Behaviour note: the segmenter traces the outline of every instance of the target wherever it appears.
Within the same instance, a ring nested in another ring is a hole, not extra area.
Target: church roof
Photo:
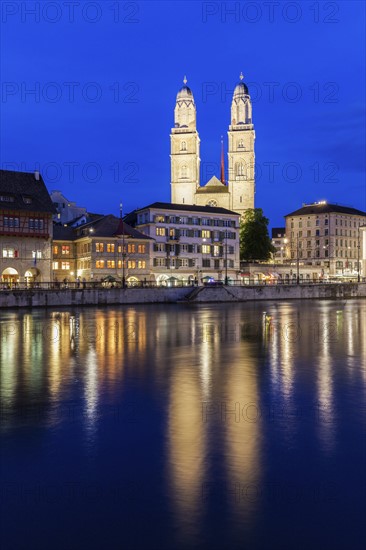
[[[205,185],[200,187],[197,189],[197,193],[227,193],[229,192],[228,187],[221,182],[216,176],[213,176]]]
[[[194,212],[202,212],[220,214],[230,214],[239,215],[238,213],[225,208],[220,207],[216,207],[195,205],[181,204],[173,203],[155,202],[143,208],[139,208],[136,212],[140,212],[147,209],[151,208],[158,209],[163,211],[166,210]],[[129,217],[132,213],[128,215]]]

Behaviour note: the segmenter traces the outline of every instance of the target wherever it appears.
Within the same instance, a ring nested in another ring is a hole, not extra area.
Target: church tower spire
[[[183,87],[178,91],[174,113],[174,127],[171,132],[171,202],[181,204],[194,204],[195,198],[195,193],[199,185],[200,158],[199,157],[200,142],[196,126],[196,108],[192,91],[187,85],[187,79],[185,75],[183,81]]]
[[[228,186],[230,194],[230,208],[235,211],[243,215],[245,211],[250,208],[254,208],[254,199],[255,187],[254,172],[255,158],[254,149],[255,133],[252,118],[252,106],[248,88],[244,81],[243,73],[241,72],[238,83],[235,87],[231,106],[231,122],[228,133]]]

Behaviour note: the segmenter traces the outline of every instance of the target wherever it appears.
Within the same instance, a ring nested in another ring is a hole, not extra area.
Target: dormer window
[[[3,202],[14,202],[14,196],[12,195],[0,195],[0,201]]]
[[[26,204],[31,204],[32,202],[32,198],[29,196],[23,196],[23,202]]]

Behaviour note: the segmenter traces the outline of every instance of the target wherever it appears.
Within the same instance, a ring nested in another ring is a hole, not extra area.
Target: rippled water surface
[[[305,302],[232,304],[199,306],[169,305],[1,312],[0,500],[1,549],[128,549],[150,548],[353,549],[363,548],[365,505],[365,392],[366,370],[366,301],[309,301]]]

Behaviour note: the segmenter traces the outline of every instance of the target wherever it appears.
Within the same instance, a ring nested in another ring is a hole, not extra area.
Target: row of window
[[[116,267],[120,269],[122,268],[122,261],[120,260],[117,262],[113,260],[97,260],[95,263],[95,267],[98,269],[115,269]],[[142,260],[134,261],[136,260],[124,260],[124,267],[128,269],[146,269],[146,261]],[[59,262],[55,260],[52,265],[53,270],[70,270],[70,262],[66,261]],[[85,266],[90,269],[90,263]],[[81,265],[80,265],[80,270],[85,268]]]
[[[220,227],[235,227],[235,220],[225,220],[206,218],[196,218],[175,216],[155,215],[154,220],[155,223],[165,223],[195,225],[200,225]],[[143,218],[138,223],[148,223],[148,221]]]
[[[336,227],[335,231],[335,235],[338,236],[347,236],[356,238],[356,231],[353,231],[353,236],[352,234],[352,230],[348,230],[348,234],[347,235],[347,230],[344,230],[344,234],[342,229],[340,230],[339,231]],[[300,238],[304,236],[305,236],[305,231],[303,236],[303,230],[299,230],[301,231],[298,231],[297,236]],[[329,235],[329,231],[327,227],[325,230],[324,228],[324,234],[325,236]],[[316,230],[315,231],[315,236],[321,236],[320,234],[320,230],[318,229]],[[311,237],[311,230],[307,230],[306,235],[307,237]],[[291,238],[294,239],[295,237],[295,232],[291,231]]]
[[[146,254],[146,244],[139,244],[137,245],[132,243],[124,246],[120,245],[117,246],[113,243],[95,243],[95,251],[102,254],[105,250],[108,253],[113,253],[117,250],[117,253],[122,253],[122,247],[123,249],[123,253],[134,254],[132,253]]]
[[[6,228],[15,228],[15,229],[20,227],[20,218],[18,217],[8,216],[4,216],[3,219],[3,227]],[[28,229],[31,230],[43,230],[45,227],[44,219],[34,218],[29,218],[28,221]]]
[[[170,259],[164,258],[154,258],[153,263],[154,267],[176,267],[174,268],[183,267],[195,267],[197,263],[197,259],[179,258],[174,258]],[[202,267],[207,268],[213,267],[215,269],[226,268],[226,260],[221,260],[216,259],[212,261],[206,258],[207,259],[202,259]],[[228,264],[227,263],[228,267],[233,268],[234,266],[234,260],[227,260]]]
[[[128,269],[146,269],[146,260],[124,260],[123,265],[121,260],[116,261],[114,260],[97,260],[95,264],[96,268],[100,269],[109,268],[117,268],[121,269],[122,266]]]
[[[350,247],[357,248],[358,246],[357,241],[353,241],[349,240],[349,241],[341,239],[335,239],[335,246],[345,247],[352,248]],[[305,242],[299,241],[298,246],[298,248],[305,248]],[[312,248],[312,241],[307,240],[309,241],[306,241],[307,248]],[[315,242],[315,247],[319,247],[320,245],[320,241],[318,238]],[[324,240],[324,246],[328,246],[329,242],[329,238]],[[296,248],[296,243],[292,242],[291,247],[292,248]]]
[[[342,219],[338,220],[336,217],[335,221],[335,225],[346,226],[352,227],[352,220]],[[320,226],[323,221],[325,226],[329,225],[329,218],[325,218],[321,219],[317,218],[315,222],[315,226]],[[354,228],[358,227],[361,223],[360,219],[356,222],[354,219],[353,221],[353,226]],[[300,218],[297,225],[299,228],[303,227],[303,222]],[[312,220],[307,220],[306,225],[306,227],[311,227],[312,225]],[[295,228],[295,222],[291,220],[291,228]],[[347,223],[348,220],[348,225]]]
[[[168,236],[173,239],[177,239],[181,237],[197,238],[201,238],[206,239],[212,238],[215,240],[236,239],[236,233],[228,231],[223,232],[217,231],[202,230],[186,229],[171,229],[163,227],[156,227],[155,232],[156,236]]]
[[[5,258],[19,258],[19,253],[17,249],[11,248],[7,247],[9,248],[3,248],[2,251],[2,257]],[[31,256],[34,260],[36,258],[41,260],[42,256],[42,251],[38,250],[36,250],[31,252]]]
[[[336,249],[335,253],[335,257],[356,258],[356,254],[355,251],[349,250],[345,250],[345,251]],[[299,250],[298,255],[299,258],[308,258],[308,259],[313,257],[313,251],[309,250],[305,251]],[[322,257],[321,249],[316,249],[315,252],[315,257],[318,258]],[[298,254],[294,251],[291,251],[291,259],[296,259]],[[329,257],[329,249],[323,249],[325,258]]]

